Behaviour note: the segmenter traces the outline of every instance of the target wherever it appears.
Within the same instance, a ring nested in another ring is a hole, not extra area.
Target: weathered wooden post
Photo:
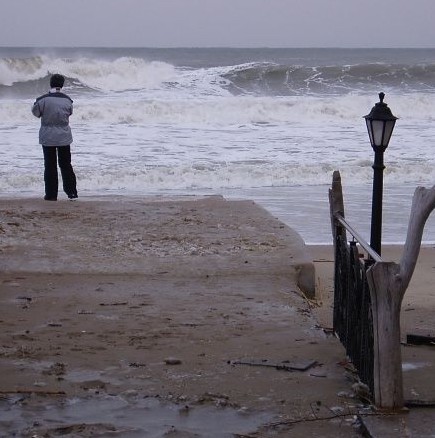
[[[345,290],[342,284],[343,282],[340,273],[340,268],[342,256],[340,250],[339,238],[342,237],[346,240],[346,230],[341,226],[339,226],[337,219],[339,217],[344,217],[344,204],[341,180],[341,176],[339,171],[334,171],[333,174],[332,185],[329,191],[330,217],[334,249],[334,258],[335,262],[334,267],[334,295],[333,318],[333,325],[335,333],[340,337],[341,330],[336,327],[340,326],[342,306],[343,306],[343,290]]]
[[[402,301],[414,271],[421,245],[421,241],[426,220],[435,207],[435,186],[430,189],[418,187],[414,193],[406,241],[400,263],[384,262],[377,262],[366,271],[371,295],[374,336],[374,396],[376,406],[383,409],[396,410],[402,409],[404,404],[403,395],[403,385],[400,334],[400,314]]]
[[[397,292],[400,284],[399,273],[399,266],[394,263],[382,262],[376,262],[366,273],[370,291],[373,322],[374,350],[374,400],[377,407],[384,409],[401,409],[403,405],[403,393],[402,366],[400,344],[400,312],[403,295]]]
[[[330,214],[331,222],[332,232],[335,248],[336,242],[336,221],[335,219],[337,215],[344,217],[344,204],[342,190],[341,176],[339,171],[333,171],[332,185],[329,191]]]

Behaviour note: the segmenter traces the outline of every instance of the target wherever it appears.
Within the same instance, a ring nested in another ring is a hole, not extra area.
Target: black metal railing
[[[335,218],[335,261],[333,325],[334,331],[344,346],[347,354],[357,371],[361,382],[367,385],[372,395],[374,390],[374,348],[373,325],[370,292],[366,276],[366,271],[373,262],[381,260],[379,256],[339,214]],[[363,248],[368,255],[365,259],[360,256],[359,247]],[[353,235],[353,240],[348,242],[346,236],[346,231]]]

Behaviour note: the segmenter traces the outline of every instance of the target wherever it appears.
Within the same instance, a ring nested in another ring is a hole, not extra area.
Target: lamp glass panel
[[[370,141],[372,145],[374,144],[373,142],[372,127],[372,123],[371,125],[372,120],[368,119],[366,119],[366,123],[369,136]]]
[[[394,128],[395,122],[395,120],[385,121],[385,129],[383,141],[383,146],[387,147],[389,142]]]
[[[373,120],[372,121],[372,134],[373,138],[372,142],[375,146],[379,146],[383,145],[384,131],[384,127],[385,121]]]

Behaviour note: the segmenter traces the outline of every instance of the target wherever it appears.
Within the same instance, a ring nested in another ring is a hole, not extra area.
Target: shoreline
[[[332,244],[328,195],[330,184],[319,184],[311,186],[293,186],[227,189],[223,188],[216,189],[174,190],[152,190],[147,193],[132,191],[128,193],[121,193],[117,190],[108,192],[103,194],[84,191],[80,192],[78,202],[88,202],[94,200],[125,200],[132,199],[141,200],[166,199],[170,200],[185,199],[194,199],[204,197],[221,196],[228,200],[237,201],[253,201],[289,227],[298,232],[307,245],[325,245]],[[421,184],[414,183],[410,184],[394,186],[385,184],[382,240],[384,245],[401,245],[405,243],[413,193],[416,187]],[[345,186],[344,196],[346,219],[368,242],[370,234],[370,227],[371,185]],[[431,214],[427,220],[422,240],[425,245],[435,244],[435,214]],[[28,199],[37,200],[43,197],[33,193],[27,195],[19,196],[19,199]],[[15,199],[13,193],[0,199]],[[60,202],[64,202],[64,194],[60,194]]]
[[[327,193],[330,185],[316,185],[318,186],[274,188],[267,187],[256,189],[219,190],[169,191],[165,190],[146,193],[137,193],[121,194],[117,191],[103,194],[79,194],[79,198],[76,202],[87,202],[109,200],[163,201],[190,200],[214,197],[222,197],[229,201],[252,201],[267,211],[273,216],[298,233],[307,245],[314,246],[333,245],[330,227],[329,208]],[[384,216],[383,239],[383,246],[399,246],[405,244],[411,198],[411,193],[405,194],[409,199],[408,206],[400,205],[396,199],[401,196],[402,188],[396,186],[390,200],[386,199]],[[347,218],[366,240],[370,239],[369,224],[359,218],[366,215],[365,206],[358,207],[349,201],[345,203]],[[422,240],[422,246],[435,245],[435,212],[427,220]],[[19,194],[15,195],[10,193],[6,195],[0,195],[0,201],[16,200],[43,201],[43,197],[33,193]],[[313,196],[316,204],[315,208],[310,207],[307,214],[297,208]],[[349,187],[350,198],[358,198],[355,191],[355,187]],[[69,202],[61,192],[58,203]],[[358,208],[365,210],[363,215],[359,212]],[[396,218],[398,209],[401,217]],[[363,204],[369,204],[368,197]],[[310,221],[306,221],[308,214]]]

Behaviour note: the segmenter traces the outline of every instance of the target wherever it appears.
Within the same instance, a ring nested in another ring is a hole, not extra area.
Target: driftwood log
[[[378,407],[388,409],[402,409],[404,405],[401,351],[400,344],[400,315],[402,300],[413,274],[419,254],[423,232],[426,221],[431,213],[435,208],[435,186],[430,189],[418,186],[414,192],[406,240],[399,264],[391,262],[377,262],[367,270],[367,277],[370,289],[373,315],[375,352],[374,363],[375,402]]]
[[[404,407],[403,392],[403,384],[400,335],[400,315],[402,300],[413,274],[419,254],[425,223],[431,213],[435,208],[435,186],[430,189],[417,187],[413,196],[411,211],[406,240],[402,256],[399,264],[383,261],[379,257],[367,271],[367,280],[370,288],[373,322],[374,346],[374,397],[376,406],[382,409],[393,410],[400,410]],[[332,186],[330,194],[331,219],[333,223],[333,235],[335,243],[335,229],[334,222],[337,216],[345,217],[340,174],[337,170],[333,176]]]

